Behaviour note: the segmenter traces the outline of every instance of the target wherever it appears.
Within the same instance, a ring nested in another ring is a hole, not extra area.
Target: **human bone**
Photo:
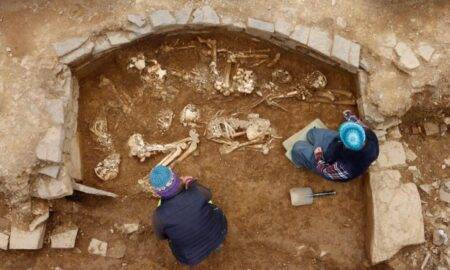
[[[317,70],[314,71],[306,75],[306,83],[309,87],[317,90],[322,89],[327,85],[327,79],[324,74]]]
[[[244,69],[242,68],[238,68],[235,75],[233,76],[234,86],[236,90],[237,91],[241,93],[250,94],[252,93],[256,85],[256,76],[253,71]]]
[[[128,69],[135,68],[140,71],[142,71],[146,66],[146,59],[144,55],[143,54],[139,54],[135,57],[131,57],[128,65]]]
[[[90,130],[96,137],[97,142],[101,144],[104,147],[108,149],[112,149],[113,146],[112,137],[107,131],[107,119],[97,118],[94,123],[91,125]]]
[[[96,166],[94,170],[96,175],[101,179],[105,181],[113,179],[118,176],[119,170],[120,158],[120,154],[116,153],[114,153],[109,155],[102,161]]]
[[[288,83],[292,81],[292,77],[288,71],[282,69],[278,69],[274,71],[271,73],[272,77],[276,82],[284,83]]]
[[[173,117],[174,117],[174,113],[172,110],[168,109],[162,109],[157,115],[157,125],[158,127],[163,133],[169,129],[172,123]]]
[[[200,116],[200,111],[195,105],[191,104],[187,104],[183,109],[180,115],[180,123],[182,123],[184,127],[185,126],[195,124],[199,120]]]

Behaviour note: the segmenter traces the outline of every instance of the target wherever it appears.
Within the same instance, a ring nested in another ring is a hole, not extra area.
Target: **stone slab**
[[[307,26],[301,25],[296,25],[293,31],[290,36],[290,38],[305,46],[307,46],[308,42],[308,39],[310,34],[311,28]]]
[[[89,41],[83,45],[70,53],[64,56],[60,59],[61,62],[65,64],[70,64],[78,61],[90,55],[92,52],[95,45],[93,42]]]
[[[66,168],[64,166],[60,171],[60,173],[57,179],[50,178],[50,179],[41,178],[37,178],[32,187],[32,193],[31,191],[32,196],[43,199],[55,199],[65,197],[73,194],[72,180],[69,175]]]
[[[38,170],[38,173],[49,176],[52,178],[57,178],[58,174],[60,170],[60,166],[56,166],[57,165],[53,166],[47,166],[42,168]]]
[[[42,224],[32,231],[25,231],[14,226],[11,227],[10,242],[9,247],[10,249],[29,250],[33,250],[42,248],[43,244],[44,236],[45,234],[46,224]]]
[[[274,32],[274,24],[269,22],[264,21],[252,18],[248,18],[247,23],[246,31],[248,34],[262,38],[268,39]]]
[[[406,165],[406,154],[403,146],[401,142],[395,141],[387,141],[380,145],[379,156],[376,163],[379,167],[384,168],[391,168],[397,166],[402,166]]]
[[[333,46],[332,45],[331,57],[339,61],[346,63],[350,62],[349,61],[351,41],[348,40],[344,38],[339,35],[334,35]]]
[[[159,10],[152,12],[150,15],[150,20],[154,29],[157,30],[164,28],[170,27],[176,25],[176,21],[174,17],[172,15],[169,10]]]
[[[176,21],[177,24],[182,25],[186,25],[188,22],[191,16],[193,8],[192,5],[187,5],[184,7],[174,12],[174,17]]]
[[[112,46],[109,40],[106,36],[99,36],[95,41],[95,45],[93,51],[93,55],[98,54],[106,51],[112,48]]]
[[[35,219],[33,219],[29,226],[29,230],[32,231],[36,229],[37,227],[45,222],[46,222],[50,215],[48,208],[47,208],[46,212],[37,216]]]
[[[47,99],[45,102],[45,108],[46,110],[49,114],[54,124],[62,124],[64,123],[65,109],[64,111],[65,106],[64,101],[61,99]]]
[[[132,23],[138,27],[143,27],[146,23],[146,19],[144,15],[140,14],[129,14],[127,17],[128,21]]]
[[[76,237],[78,232],[78,228],[75,228],[67,230],[57,233],[50,236],[51,246],[51,248],[60,249],[68,249],[73,248],[75,247]]]
[[[0,250],[8,250],[9,239],[9,235],[4,233],[0,232]]]
[[[108,243],[97,239],[96,238],[92,238],[88,248],[88,251],[90,254],[97,255],[105,257],[107,253]]]
[[[421,42],[417,48],[417,52],[421,58],[428,62],[430,61],[435,50],[432,46],[426,43]]]
[[[117,46],[125,44],[130,42],[137,38],[136,34],[130,32],[120,31],[115,31],[111,32],[105,33],[109,41],[112,46]]]
[[[120,259],[124,257],[126,253],[126,246],[124,242],[120,240],[116,240],[108,245],[108,249],[106,255],[106,256],[111,258]]]
[[[274,24],[274,28],[275,36],[282,38],[289,38],[294,29],[294,26],[289,22],[284,19],[280,18],[276,20]]]
[[[81,184],[74,182],[73,185],[73,189],[84,193],[95,195],[112,197],[114,198],[118,197],[118,195],[114,193],[98,189]]]
[[[424,231],[424,227],[420,197],[416,185],[413,183],[402,184],[400,180],[401,176],[400,172],[396,170],[384,170],[386,171],[370,172],[369,182],[367,191],[368,193],[369,232],[368,247],[369,258],[373,265],[388,260],[393,256],[402,248],[409,245],[419,244],[425,242]]]
[[[64,130],[62,126],[54,126],[49,128],[46,133],[44,137],[38,144],[36,148],[36,154],[38,158],[45,161],[56,162],[58,163],[62,161],[62,146],[64,138]]]
[[[56,52],[59,57],[63,56],[73,51],[81,46],[87,41],[88,37],[89,36],[85,36],[83,37],[79,37],[71,38],[61,42],[55,43],[54,42],[53,46]]]
[[[219,25],[220,23],[220,18],[212,7],[208,5],[204,5],[204,6],[198,8],[194,11],[192,15],[193,15],[192,23],[195,24],[205,26],[210,26]]]
[[[131,32],[132,32],[138,36],[136,37],[142,37],[151,34],[153,31],[153,29],[151,25],[149,24],[142,27],[139,27],[133,24],[129,24],[129,25],[125,27],[125,28]]]
[[[419,67],[420,63],[413,51],[406,43],[402,42],[398,42],[396,46],[395,47],[395,51],[399,58],[398,62],[401,66],[402,67],[408,70],[411,70],[416,68]]]
[[[78,179],[76,180],[81,180],[82,178],[82,168],[81,155],[79,139],[79,135],[77,132],[74,137],[72,139],[70,145],[70,149],[69,156],[70,160],[67,164],[68,172],[71,178]]]
[[[356,69],[354,70],[358,69],[360,62],[360,57],[361,45],[357,43],[351,42],[349,55],[349,59],[348,63],[353,67]]]
[[[310,47],[316,51],[326,56],[330,56],[331,54],[332,41],[328,32],[322,29],[320,29],[316,27],[312,27],[309,34],[308,43],[307,43],[309,47]]]

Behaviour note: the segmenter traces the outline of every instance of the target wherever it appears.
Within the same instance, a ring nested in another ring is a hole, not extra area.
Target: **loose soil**
[[[209,77],[209,56],[202,55],[201,50],[207,47],[198,43],[196,35],[185,34],[144,40],[127,48],[120,50],[79,72],[80,88],[78,129],[81,136],[84,183],[120,194],[118,199],[103,198],[80,194],[56,201],[48,230],[59,224],[74,223],[80,228],[75,251],[60,251],[47,248],[36,252],[32,258],[26,252],[12,252],[16,262],[4,266],[29,265],[31,259],[37,269],[59,266],[65,269],[75,269],[83,265],[83,269],[117,269],[123,267],[130,269],[183,269],[172,255],[166,241],[157,241],[153,234],[150,218],[158,202],[142,190],[136,181],[147,175],[151,168],[162,159],[163,155],[155,156],[143,162],[128,156],[127,140],[133,133],[142,133],[147,142],[166,143],[187,137],[189,129],[179,123],[179,113],[187,103],[193,103],[201,109],[203,122],[207,123],[217,111],[224,110],[225,116],[239,111],[244,119],[249,112],[259,113],[261,117],[269,119],[283,140],[319,117],[329,128],[336,129],[341,122],[343,109],[356,109],[349,106],[304,103],[294,99],[280,102],[289,112],[262,104],[252,110],[247,109],[261,97],[254,95],[234,95],[227,97],[215,93],[210,81],[204,91],[169,73],[173,71],[188,72],[196,68],[205,79]],[[211,189],[214,202],[222,208],[228,219],[229,231],[223,250],[208,257],[196,269],[362,269],[365,264],[365,204],[362,179],[344,183],[333,183],[305,170],[297,169],[287,160],[280,140],[275,140],[268,156],[252,150],[238,151],[225,155],[219,154],[219,145],[203,137],[204,124],[198,130],[201,136],[198,154],[190,157],[173,168],[180,175],[191,175],[197,177],[201,183]],[[271,57],[280,51],[282,59],[273,67],[269,68],[264,64],[252,68],[253,60],[240,66],[253,70],[256,74],[258,87],[271,80],[271,72],[277,68],[288,70],[293,77],[293,82],[286,84],[277,83],[280,92],[286,93],[294,85],[301,82],[309,72],[320,70],[328,79],[327,88],[355,91],[354,77],[339,69],[319,62],[312,58],[283,50],[269,43],[255,40],[242,35],[211,32],[200,36],[217,40],[219,48],[226,48],[232,51],[243,51],[269,48]],[[146,89],[137,71],[126,68],[130,58],[142,52],[149,59],[156,59],[169,74],[164,87],[178,90],[173,99],[164,101],[153,94],[151,89]],[[105,183],[94,175],[94,167],[110,153],[100,146],[89,129],[97,117],[106,117],[116,150],[122,157],[119,176]],[[290,205],[289,188],[308,185],[317,191],[329,189],[336,189],[337,197],[317,199],[313,205],[295,208]],[[124,259],[104,258],[87,254],[87,248],[92,237],[106,241],[110,247],[124,242],[127,249]],[[98,86],[103,76],[112,81],[118,91],[128,94],[134,101],[130,115],[119,109],[117,96],[107,88]],[[175,112],[175,117],[169,130],[163,134],[156,125],[156,114],[167,107]],[[122,235],[113,225],[139,221],[142,229],[130,236]],[[164,43],[179,46],[194,44],[198,48],[166,52],[156,51]],[[225,60],[221,55],[218,61],[219,73],[223,72]]]

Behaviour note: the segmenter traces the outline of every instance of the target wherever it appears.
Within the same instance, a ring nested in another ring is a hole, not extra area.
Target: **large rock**
[[[425,241],[423,220],[420,197],[416,185],[412,183],[402,184],[400,180],[401,176],[399,171],[395,170],[384,170],[386,171],[371,172],[367,189],[368,201],[369,229],[367,246],[370,260],[374,265],[389,259],[405,246],[423,243]]]
[[[398,63],[400,67],[407,70],[411,70],[417,68],[420,64],[420,63],[413,51],[408,45],[403,42],[399,42],[395,47],[395,51],[399,58]]]
[[[90,254],[97,255],[105,257],[107,253],[108,243],[97,239],[96,238],[92,238],[88,248],[88,251]]]
[[[88,37],[89,36],[83,36],[85,37],[81,37],[71,38],[61,42],[55,43],[54,42],[53,46],[58,56],[62,56],[67,54],[73,51],[78,48],[87,41]]]
[[[65,196],[72,195],[73,191],[72,180],[65,167],[61,169],[59,175],[57,179],[51,178],[47,178],[41,177],[36,180],[32,188],[32,196],[37,197],[43,199],[54,199],[61,198]]]
[[[13,225],[11,229],[10,242],[9,248],[12,249],[33,250],[42,248],[45,232],[46,224],[42,224],[32,231],[25,231],[14,226]]]
[[[406,154],[403,146],[401,142],[395,141],[387,141],[380,145],[379,156],[376,163],[379,167],[384,168],[389,168],[397,166],[402,166],[406,165]]]
[[[3,250],[7,250],[8,248],[9,239],[9,235],[4,233],[0,232],[0,249]]]

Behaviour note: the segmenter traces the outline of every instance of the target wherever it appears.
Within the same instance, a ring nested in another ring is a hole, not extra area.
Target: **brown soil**
[[[179,90],[172,102],[153,97],[150,90],[144,90],[142,98],[138,98],[138,93],[144,86],[137,72],[126,68],[129,58],[143,52],[148,59],[157,59],[164,70],[189,71],[195,67],[208,72],[209,57],[202,56],[199,48],[206,48],[196,41],[196,36],[184,35],[149,41],[145,40],[126,49],[115,52],[80,81],[79,117],[78,126],[81,136],[84,183],[120,194],[120,199],[110,199],[77,194],[71,200],[59,199],[54,208],[49,231],[57,224],[71,222],[80,227],[75,251],[58,251],[45,248],[31,258],[24,252],[11,252],[15,262],[9,261],[4,267],[27,265],[32,261],[36,269],[40,269],[58,266],[64,269],[75,269],[82,265],[84,269],[115,269],[125,266],[129,269],[178,269],[183,267],[172,256],[166,241],[157,241],[152,232],[150,218],[158,202],[141,190],[137,183],[163,156],[159,155],[142,162],[128,156],[127,140],[134,132],[142,133],[147,142],[169,143],[188,136],[188,128],[182,127],[178,120],[180,111],[188,103],[196,104],[202,110],[202,121],[206,122],[219,110],[224,110],[227,115],[238,111],[243,112],[242,117],[250,111],[243,109],[259,99],[256,95],[224,97],[213,92],[211,84],[208,91],[202,92],[171,74],[165,84]],[[359,179],[345,184],[327,182],[311,172],[297,169],[285,158],[281,140],[276,140],[268,156],[252,150],[236,151],[226,156],[219,153],[219,145],[207,140],[202,135],[198,154],[190,157],[173,168],[181,175],[192,175],[212,190],[214,202],[224,210],[229,222],[229,233],[222,252],[212,255],[199,265],[199,269],[362,269],[366,259],[364,249],[365,213],[363,181]],[[270,56],[281,51],[281,61],[271,69],[263,65],[251,69],[255,71],[259,86],[270,80],[273,68],[284,68],[293,75],[293,83],[279,84],[281,92],[287,92],[290,87],[304,79],[307,73],[318,70],[324,73],[328,80],[327,88],[354,91],[354,78],[350,74],[307,57],[282,50],[268,43],[252,40],[243,35],[232,35],[221,33],[203,34],[203,37],[218,39],[218,47],[236,51],[271,48]],[[310,104],[291,99],[281,103],[289,112],[262,104],[251,111],[265,118],[269,118],[281,137],[286,138],[316,118],[320,118],[329,128],[337,128],[342,119],[341,111],[352,107],[326,104]],[[93,167],[110,153],[100,147],[88,127],[100,116],[106,116],[116,150],[122,157],[119,177],[105,183],[94,175]],[[290,205],[289,189],[298,186],[309,186],[316,190],[335,189],[338,195],[333,198],[318,199],[310,206],[295,208]],[[123,241],[127,247],[126,256],[121,260],[88,255],[87,250],[91,237],[106,241],[110,246]],[[117,98],[112,92],[99,86],[101,75],[111,80],[119,92],[125,92],[135,101],[130,115],[125,114],[117,105]],[[156,126],[156,114],[163,108],[171,108],[175,113],[173,124],[164,135]],[[143,226],[140,231],[129,237],[121,235],[113,225],[137,221]],[[167,53],[155,52],[162,42],[172,44],[177,40],[179,45],[196,44],[198,48]],[[224,58],[219,58],[219,72],[223,71]],[[248,68],[253,62],[242,65]],[[198,132],[203,135],[203,126]],[[327,254],[320,258],[321,251]]]

